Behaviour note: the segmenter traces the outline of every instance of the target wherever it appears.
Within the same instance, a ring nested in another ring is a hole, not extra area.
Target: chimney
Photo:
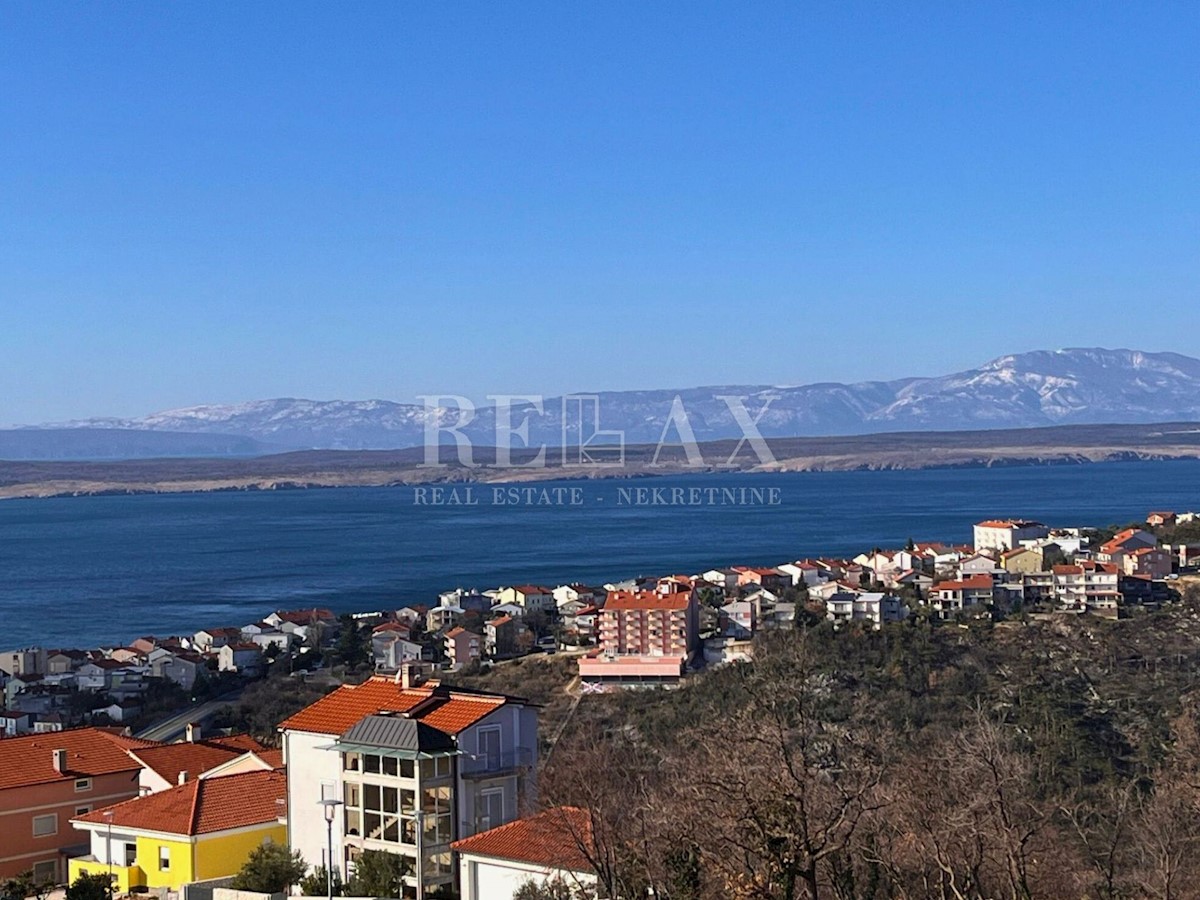
[[[195,743],[201,739],[202,729],[200,723],[187,723],[185,730],[186,740],[189,743]]]
[[[180,770],[177,781],[178,785],[182,785],[186,783],[188,778],[188,774],[189,774],[187,770]]]
[[[52,751],[52,761],[55,771],[61,774],[65,774],[67,767],[67,750],[63,749],[56,749]]]
[[[404,689],[414,688],[424,683],[426,679],[423,674],[422,668],[420,663],[411,661],[406,661],[401,664],[398,674],[400,686]]]

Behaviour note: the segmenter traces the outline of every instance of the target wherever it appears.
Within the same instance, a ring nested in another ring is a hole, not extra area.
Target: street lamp
[[[425,869],[424,864],[424,830],[427,813],[419,808],[415,813],[417,828],[416,887],[416,894],[417,900],[424,900],[425,895],[424,886]]]
[[[343,805],[343,801],[334,798],[319,800],[324,809],[324,816],[327,826],[328,855],[327,860],[327,895],[329,900],[333,899],[333,848],[332,833],[333,823],[337,813],[337,807]]]
[[[108,896],[112,898],[113,892],[113,875],[112,852],[112,821],[115,813],[111,810],[107,810],[102,813],[107,825],[106,844],[106,855],[108,870]]]

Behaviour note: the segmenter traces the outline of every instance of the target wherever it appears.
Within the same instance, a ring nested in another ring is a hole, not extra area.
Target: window
[[[381,770],[381,761],[378,755],[369,754],[363,756],[363,772],[374,774],[379,774]]]
[[[477,737],[479,758],[485,762],[488,771],[494,771],[500,768],[501,754],[501,732],[499,728],[488,728],[479,730]]]
[[[365,784],[363,788],[362,834],[365,838],[393,843],[401,843],[401,830],[399,817],[400,799],[400,791],[394,787]]]
[[[35,883],[41,884],[48,882],[56,882],[58,879],[58,868],[56,860],[52,860],[35,863],[33,867],[33,876]]]
[[[446,843],[451,840],[451,817],[452,809],[451,788],[447,786],[425,788],[422,792],[422,810],[424,814],[422,826],[422,836],[424,844],[435,844]]]
[[[87,792],[92,790],[92,781],[89,777],[75,780],[74,785],[75,792]]]
[[[441,852],[432,854],[427,857],[425,873],[428,877],[438,878],[450,875],[452,871],[451,864],[451,855],[449,851],[443,851]]]
[[[477,802],[479,818],[477,825],[478,829],[482,831],[499,826],[504,821],[503,810],[504,802],[503,790],[487,790],[482,791]]]
[[[437,757],[433,759],[425,759],[421,760],[421,778],[428,780],[438,778],[446,777],[450,775],[450,757]]]
[[[347,771],[359,771],[360,767],[361,757],[359,753],[351,752],[343,754],[343,768]]]
[[[81,816],[86,814],[92,811],[92,807],[89,805],[83,805],[75,808],[74,816]]]
[[[159,846],[159,869],[162,871],[168,871],[170,868],[170,852],[169,847],[163,846]]]
[[[34,816],[32,822],[33,837],[42,837],[57,834],[58,830],[58,818],[56,814],[47,814],[49,815]]]

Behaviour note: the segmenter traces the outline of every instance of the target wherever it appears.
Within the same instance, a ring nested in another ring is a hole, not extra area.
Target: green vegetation
[[[67,888],[65,892],[65,900],[111,900],[112,894],[112,883],[109,875],[102,873],[82,873]]]
[[[291,885],[300,883],[308,868],[299,852],[291,852],[286,845],[266,843],[255,848],[246,862],[232,881],[232,887],[237,890],[271,893],[285,892]]]
[[[307,896],[340,896],[344,893],[339,871],[335,870],[332,885],[332,889],[330,893],[329,873],[324,864],[316,867],[299,882],[302,895]]]
[[[379,850],[364,850],[355,863],[353,876],[345,884],[345,893],[350,896],[365,897],[403,897],[403,879],[411,873],[411,867],[405,858],[397,854]]]

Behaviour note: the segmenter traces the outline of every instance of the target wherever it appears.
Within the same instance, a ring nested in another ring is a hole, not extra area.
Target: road
[[[220,709],[235,702],[242,692],[238,690],[189,708],[157,723],[136,734],[137,738],[159,741],[170,741],[184,734],[187,725],[194,722],[201,723],[215,715]]]

